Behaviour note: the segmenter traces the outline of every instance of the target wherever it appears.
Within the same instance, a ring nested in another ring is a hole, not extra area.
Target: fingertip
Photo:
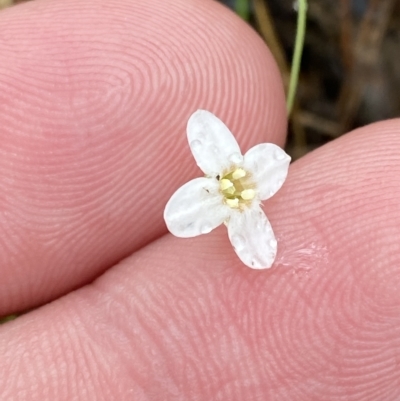
[[[4,28],[0,38],[0,100],[2,104],[0,140],[2,144],[0,166],[4,213],[0,232],[3,238],[0,255],[3,280],[0,286],[0,313],[6,313],[47,301],[90,280],[109,266],[165,232],[162,211],[170,195],[183,183],[200,173],[191,157],[185,134],[185,125],[192,112],[200,108],[209,110],[222,119],[238,139],[243,151],[255,144],[264,141],[283,144],[286,124],[283,89],[278,70],[267,47],[249,26],[217,2],[197,0],[156,1],[78,1],[44,0],[20,5],[1,14],[0,23]],[[15,231],[8,236],[10,223]]]

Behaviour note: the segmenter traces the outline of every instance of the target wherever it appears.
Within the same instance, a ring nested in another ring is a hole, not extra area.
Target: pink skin
[[[201,175],[190,154],[184,130],[189,115],[199,107],[211,110],[230,126],[244,150],[257,143],[268,141],[284,145],[286,124],[284,99],[279,73],[268,50],[250,28],[217,3],[201,0],[94,1],[39,0],[4,11],[0,14],[0,314],[4,315],[55,301],[0,327],[0,399],[21,401],[120,400],[196,400],[397,401],[400,397],[400,188],[400,121],[394,120],[365,127],[313,152],[291,166],[287,182],[279,193],[264,205],[280,243],[275,269],[255,272],[243,266],[234,254],[223,226],[206,236],[183,240],[166,233],[161,211],[172,193],[188,179]]]

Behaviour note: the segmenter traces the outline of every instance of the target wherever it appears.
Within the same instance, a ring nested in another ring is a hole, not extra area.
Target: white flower
[[[169,231],[177,237],[191,237],[208,233],[224,222],[227,226],[229,238],[237,254],[244,264],[255,269],[270,268],[274,261],[277,251],[277,243],[269,221],[260,207],[261,201],[270,198],[280,189],[287,176],[290,158],[280,147],[271,143],[263,143],[252,148],[243,156],[234,137],[224,123],[211,113],[204,110],[198,110],[190,118],[187,125],[187,135],[190,147],[197,164],[207,176],[190,180],[175,192],[165,207],[164,218]]]

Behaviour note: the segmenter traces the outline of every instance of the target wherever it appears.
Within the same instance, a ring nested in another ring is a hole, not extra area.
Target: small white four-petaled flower
[[[164,218],[169,231],[177,237],[191,237],[208,233],[221,224],[226,223],[230,240],[237,254],[244,264],[255,269],[270,268],[274,261],[277,251],[277,243],[269,221],[260,207],[261,201],[270,198],[280,189],[287,176],[290,158],[280,147],[271,143],[265,143],[254,146],[243,157],[236,139],[222,121],[208,111],[198,110],[190,118],[187,125],[187,135],[190,147],[197,164],[207,176],[190,180],[175,192],[165,207]]]

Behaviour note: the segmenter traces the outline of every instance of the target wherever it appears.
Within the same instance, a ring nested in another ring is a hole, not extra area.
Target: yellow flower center
[[[254,189],[254,185],[249,179],[249,175],[243,168],[237,168],[220,178],[220,188],[221,192],[224,197],[225,203],[232,208],[240,208],[251,203],[254,198],[256,193]]]

